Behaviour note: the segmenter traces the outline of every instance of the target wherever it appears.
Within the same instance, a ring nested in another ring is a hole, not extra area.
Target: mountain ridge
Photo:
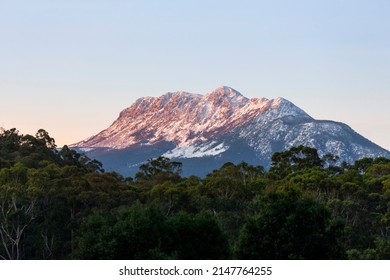
[[[72,146],[83,150],[100,160],[111,169],[127,174],[134,174],[134,170],[131,166],[138,165],[149,158],[162,155],[170,158],[191,161],[197,160],[204,165],[211,165],[207,161],[215,162],[215,167],[223,163],[222,160],[235,162],[246,161],[253,164],[269,166],[272,154],[293,146],[304,145],[316,148],[320,154],[333,153],[348,162],[364,157],[390,156],[390,152],[369,141],[345,124],[339,122],[315,119],[291,102],[281,97],[273,99],[261,98],[247,98],[233,88],[222,86],[204,95],[180,91],[167,93],[158,97],[143,97],[138,99],[129,107],[121,111],[118,118],[108,128],[93,136]]]
[[[229,87],[223,86],[205,95],[194,94],[182,91],[176,92],[170,92],[158,97],[145,97],[137,99],[131,106],[123,110],[117,119],[109,128],[104,130],[97,135],[103,136],[93,141],[93,137],[75,144],[73,146],[93,148],[99,147],[112,148],[126,148],[142,142],[142,138],[147,139],[146,142],[153,142],[167,138],[168,140],[186,144],[186,140],[188,140],[185,136],[176,138],[172,135],[167,135],[166,131],[183,134],[183,130],[198,136],[207,133],[224,133],[248,122],[268,109],[274,109],[280,106],[286,106],[286,103],[300,113],[305,113],[290,102],[285,99],[279,97],[275,99],[257,98],[248,99],[237,91]],[[128,126],[130,119],[135,128],[133,137],[140,138],[131,140],[123,138],[123,141],[105,141],[101,138],[114,137],[118,132],[128,130]],[[157,134],[157,137],[147,132],[150,125],[154,126],[153,134]],[[172,127],[171,123],[177,123],[177,127]],[[177,119],[178,115],[185,117]],[[163,131],[163,135],[159,134]]]

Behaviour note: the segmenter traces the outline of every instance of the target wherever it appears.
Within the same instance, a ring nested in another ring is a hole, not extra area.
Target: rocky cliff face
[[[381,148],[355,132],[345,124],[332,121],[323,121],[315,120],[292,103],[282,98],[271,99],[261,98],[248,99],[232,88],[223,86],[205,95],[193,94],[185,92],[168,93],[159,97],[148,97],[140,98],[129,107],[121,112],[117,120],[108,128],[96,135],[72,146],[86,151],[89,155],[102,161],[107,169],[116,170],[126,175],[132,175],[138,170],[138,166],[148,159],[162,155],[184,162],[183,170],[185,174],[204,175],[227,161],[237,162],[246,161],[252,164],[269,166],[272,153],[287,149],[293,146],[304,145],[316,148],[320,154],[333,153],[348,162],[364,157],[390,156],[389,152]]]

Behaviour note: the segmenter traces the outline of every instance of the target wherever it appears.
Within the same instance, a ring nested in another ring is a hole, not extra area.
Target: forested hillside
[[[332,154],[319,158],[316,149],[300,146],[273,155],[271,168],[267,172],[262,166],[253,166],[243,162],[239,164],[227,163],[204,178],[181,176],[182,164],[163,157],[152,159],[142,165],[134,178],[126,178],[115,172],[104,172],[102,164],[65,146],[58,150],[53,139],[45,130],[39,130],[35,136],[21,134],[15,129],[0,131],[0,259],[390,259],[390,158],[365,158],[350,164],[334,165],[337,160]]]

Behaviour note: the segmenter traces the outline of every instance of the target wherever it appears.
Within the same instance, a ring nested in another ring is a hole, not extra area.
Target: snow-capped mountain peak
[[[245,97],[240,93],[232,88],[225,86],[221,86],[211,92],[205,95],[205,99],[211,102],[215,102],[216,104],[220,104],[224,102],[228,102],[231,106],[236,107],[240,107],[244,105],[248,102],[248,99]]]
[[[130,107],[122,111],[119,117],[111,126],[94,137],[75,145],[86,148],[96,148],[101,147],[114,149],[125,148],[146,143],[152,144],[163,141],[173,142],[179,146],[184,146],[210,140],[215,136],[226,133],[251,121],[258,116],[263,115],[268,111],[281,115],[286,114],[292,114],[290,109],[296,106],[282,99],[270,100],[265,98],[259,99],[249,99],[230,87],[222,86],[203,96],[182,91],[170,92],[158,97],[146,97],[137,99]],[[301,112],[296,108],[295,115]],[[287,111],[282,108],[286,107]]]
[[[226,86],[222,86],[204,95],[196,94],[180,91],[167,93],[158,97],[146,97],[137,99],[130,107],[122,111],[112,125],[98,134],[71,146],[86,150],[94,156],[105,162],[104,158],[99,158],[99,151],[104,151],[104,155],[110,154],[112,150],[119,154],[123,151],[133,151],[125,165],[133,166],[135,154],[139,153],[142,160],[146,160],[152,156],[164,155],[168,157],[184,159],[214,158],[213,162],[232,161],[246,161],[250,163],[268,165],[273,153],[298,145],[305,145],[317,148],[321,155],[330,152],[349,162],[364,156],[390,156],[389,152],[377,146],[361,136],[345,125],[335,122],[315,120],[302,110],[286,99],[279,97],[274,99],[260,98],[249,99],[234,89]]]

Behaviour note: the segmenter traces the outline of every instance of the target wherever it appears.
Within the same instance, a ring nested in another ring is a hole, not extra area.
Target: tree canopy
[[[0,131],[0,258],[5,259],[390,259],[390,158],[363,158],[352,164],[336,164],[338,158],[330,154],[320,157],[315,149],[301,146],[273,154],[271,170],[243,162],[237,164],[229,162],[202,178],[192,176],[185,178],[181,176],[181,163],[162,157],[151,159],[141,165],[135,178],[125,178],[116,172],[105,172],[100,162],[66,146],[59,149],[47,131],[41,129],[34,135],[22,135],[15,129]]]

